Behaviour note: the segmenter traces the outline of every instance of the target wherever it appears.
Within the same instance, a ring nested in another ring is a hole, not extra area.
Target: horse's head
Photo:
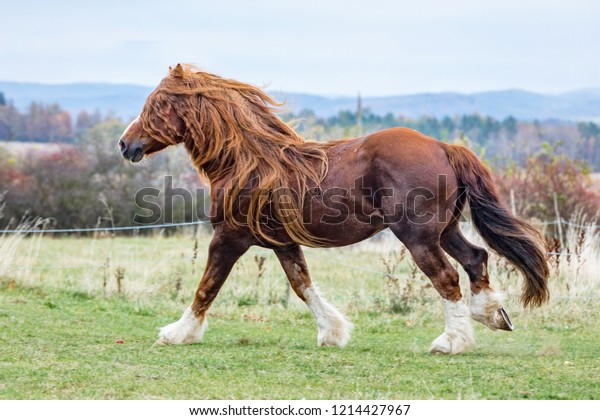
[[[183,67],[178,64],[175,68],[170,69],[170,73],[148,97],[141,114],[130,123],[123,133],[118,142],[118,146],[124,158],[133,162],[139,162],[145,156],[160,151],[168,146],[182,142],[184,138],[185,124],[177,108],[176,98],[164,93],[165,83],[171,83],[183,74]]]

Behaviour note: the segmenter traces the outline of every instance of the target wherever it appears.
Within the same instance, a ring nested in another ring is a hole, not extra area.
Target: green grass
[[[344,349],[316,347],[316,326],[308,312],[281,308],[243,308],[225,315],[215,312],[203,343],[189,346],[154,346],[156,327],[171,322],[179,316],[179,310],[157,301],[142,305],[119,297],[101,298],[66,292],[46,293],[39,289],[9,288],[5,285],[0,298],[0,398],[11,399],[382,399],[476,398],[481,399],[591,399],[600,397],[600,338],[597,333],[597,318],[565,322],[561,315],[548,314],[542,319],[527,319],[526,313],[514,318],[523,325],[513,333],[493,333],[477,327],[479,342],[475,351],[459,356],[435,356],[427,353],[428,344],[442,331],[443,319],[437,319],[411,325],[410,318],[393,314],[367,312],[351,315],[357,330],[350,344]]]
[[[0,279],[0,399],[458,399],[596,399],[600,397],[600,300],[556,300],[545,308],[531,312],[521,311],[511,295],[506,305],[517,328],[513,333],[490,331],[476,324],[477,347],[471,352],[457,356],[430,355],[427,351],[432,340],[444,330],[443,305],[431,289],[415,279],[413,289],[401,289],[411,298],[397,311],[394,288],[379,271],[386,271],[378,252],[350,248],[307,252],[313,275],[329,299],[346,313],[357,327],[347,348],[319,348],[316,344],[317,327],[308,310],[294,295],[285,307],[285,282],[273,256],[253,251],[237,265],[210,312],[209,327],[203,343],[189,346],[154,346],[159,327],[177,320],[190,301],[205,258],[206,241],[201,239],[195,279],[191,274],[192,238],[121,238],[94,242],[90,239],[41,239],[39,254],[26,254],[33,242],[23,241],[15,255],[30,260],[29,265]],[[110,247],[111,268],[37,269],[43,265],[92,264],[105,261]],[[413,275],[410,260],[400,261],[394,272],[401,278]],[[125,267],[121,294],[116,292],[115,267]],[[266,255],[265,274],[259,279],[255,255]],[[510,290],[509,280],[498,280]],[[16,257],[12,264],[23,262]]]

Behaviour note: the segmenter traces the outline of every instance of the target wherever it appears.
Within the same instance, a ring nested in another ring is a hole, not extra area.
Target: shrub
[[[542,152],[528,158],[523,168],[513,165],[495,171],[497,184],[507,203],[513,204],[518,216],[543,220],[555,220],[554,195],[556,194],[558,209],[561,217],[569,220],[578,213],[582,213],[593,219],[597,217],[600,211],[600,195],[593,191],[589,177],[589,170],[586,164],[569,158],[565,155],[555,153],[555,147],[544,145]],[[511,198],[511,190],[514,199]]]

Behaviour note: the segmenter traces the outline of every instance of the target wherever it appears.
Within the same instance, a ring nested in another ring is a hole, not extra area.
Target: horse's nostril
[[[124,152],[127,146],[126,145],[122,140],[119,140],[118,145],[119,149]]]

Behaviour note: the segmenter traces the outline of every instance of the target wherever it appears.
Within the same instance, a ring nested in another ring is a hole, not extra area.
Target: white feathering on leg
[[[473,319],[489,327],[490,329],[495,330],[498,328],[498,310],[503,307],[503,295],[495,292],[490,289],[484,289],[476,294],[471,294],[470,303],[470,312]]]
[[[200,319],[195,316],[190,305],[184,312],[180,319],[177,321],[164,327],[160,328],[159,337],[156,343],[159,344],[193,344],[201,341],[207,326],[207,321],[205,315]]]
[[[445,299],[446,327],[444,333],[434,340],[429,351],[433,353],[454,354],[461,353],[467,351],[474,343],[474,339],[473,330],[471,322],[469,310],[462,300],[454,302]]]
[[[343,315],[332,306],[321,296],[319,290],[314,286],[304,290],[304,296],[307,304],[315,316],[318,328],[318,344],[321,346],[337,346],[342,347],[346,345],[350,338],[350,334],[353,326]]]

